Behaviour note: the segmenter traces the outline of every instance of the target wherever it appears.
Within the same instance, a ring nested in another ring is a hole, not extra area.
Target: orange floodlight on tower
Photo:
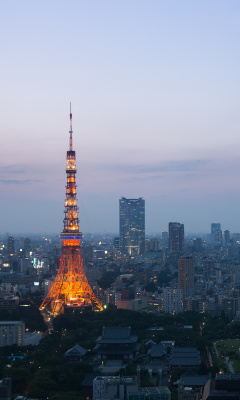
[[[66,197],[64,207],[64,228],[60,236],[62,240],[62,250],[59,269],[54,282],[49,292],[40,307],[40,310],[44,310],[47,306],[53,317],[64,312],[64,307],[70,307],[75,308],[91,306],[95,310],[101,310],[103,309],[100,303],[89,284],[83,266],[83,262],[81,254],[80,242],[82,234],[79,230],[78,208],[77,204],[75,174],[76,176],[76,159],[75,152],[72,148],[72,122],[71,103],[70,105],[70,142],[69,151],[67,151],[67,163],[66,172],[67,176]]]

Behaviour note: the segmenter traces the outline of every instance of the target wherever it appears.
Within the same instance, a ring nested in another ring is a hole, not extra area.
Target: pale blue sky
[[[73,142],[77,155],[77,174],[80,226],[82,231],[118,232],[119,218],[118,201],[120,197],[144,197],[146,201],[146,230],[156,232],[166,229],[169,221],[178,221],[185,224],[185,231],[210,231],[210,222],[221,222],[222,228],[240,233],[240,217],[239,213],[240,185],[240,83],[239,79],[240,63],[239,41],[240,33],[240,0],[149,0],[94,0],[50,1],[2,0],[0,4],[1,64],[1,79],[0,104],[1,108],[0,185],[1,195],[0,232],[61,232],[66,177],[65,169],[69,124],[69,102],[72,101],[73,123]]]

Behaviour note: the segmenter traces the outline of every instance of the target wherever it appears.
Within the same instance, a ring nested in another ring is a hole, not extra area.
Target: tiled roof
[[[114,338],[122,338],[126,339],[131,337],[131,328],[129,327],[114,327],[108,328],[104,327],[102,330],[102,336],[105,338],[111,339]]]
[[[100,344],[127,344],[136,343],[139,337],[131,335],[131,328],[122,327],[106,328],[104,327],[102,330],[102,336],[99,336],[96,342]]]
[[[72,348],[71,348],[65,352],[64,356],[84,356],[87,352],[87,350],[81,347],[81,346],[77,344]]]

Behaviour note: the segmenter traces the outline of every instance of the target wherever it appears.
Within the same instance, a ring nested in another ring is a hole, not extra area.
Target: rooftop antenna
[[[72,120],[71,105],[71,101],[70,103],[70,132],[69,130],[70,136],[70,151],[72,151],[72,132],[73,134],[72,127]]]

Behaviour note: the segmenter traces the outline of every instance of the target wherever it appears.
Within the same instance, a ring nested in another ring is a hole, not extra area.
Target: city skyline
[[[77,195],[79,207],[80,230],[84,232],[117,232],[119,223],[118,198],[145,198],[146,232],[159,232],[167,229],[169,221],[182,221],[186,232],[209,232],[211,223],[220,222],[223,231],[240,232],[239,200],[240,142],[240,118],[238,107],[240,96],[238,38],[240,31],[240,5],[238,1],[191,2],[186,0],[165,2],[153,1],[110,2],[106,1],[96,2],[72,1],[70,6],[62,1],[34,3],[24,0],[20,3],[3,1],[1,5],[2,57],[1,126],[2,135],[0,180],[1,196],[0,233],[61,233],[64,207],[65,181],[65,150],[68,142],[69,120],[69,102],[72,101],[74,144],[77,155]]]

